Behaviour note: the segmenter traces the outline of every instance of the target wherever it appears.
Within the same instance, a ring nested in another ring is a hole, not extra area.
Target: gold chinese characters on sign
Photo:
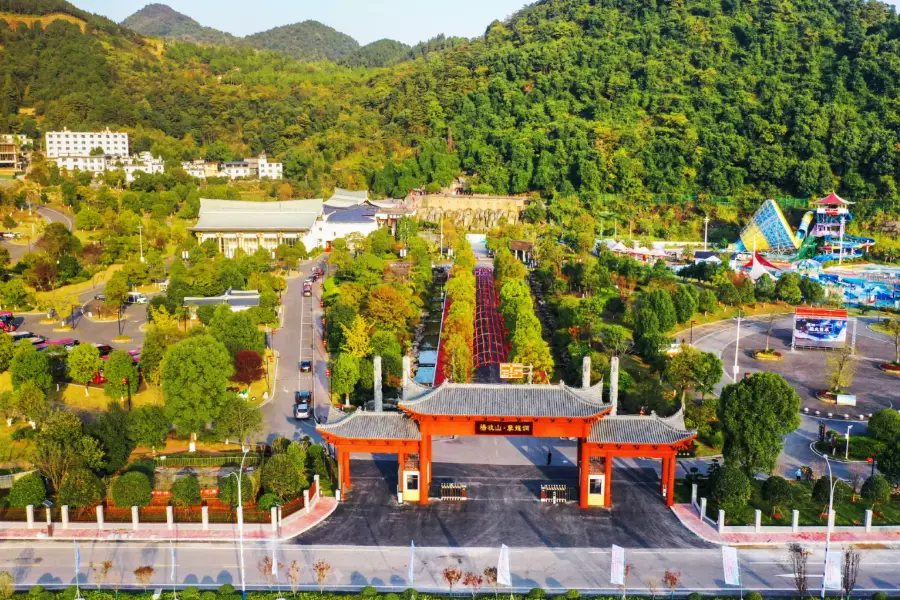
[[[524,367],[522,364],[514,363],[500,363],[500,379],[522,379],[524,375]]]
[[[519,423],[489,422],[475,422],[475,431],[476,435],[533,435],[533,423],[529,422]]]

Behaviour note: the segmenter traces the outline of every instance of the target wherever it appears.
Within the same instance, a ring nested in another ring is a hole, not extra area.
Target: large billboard
[[[793,336],[795,345],[818,346],[816,345],[832,346],[845,344],[847,340],[848,318],[846,310],[836,309],[818,309],[798,308],[795,315]]]

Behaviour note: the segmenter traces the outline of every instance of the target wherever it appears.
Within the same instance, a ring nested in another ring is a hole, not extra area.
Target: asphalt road
[[[785,355],[782,362],[761,362],[754,359],[751,352],[766,347],[766,322],[756,319],[742,321],[737,357],[739,371],[737,376],[760,371],[768,371],[782,374],[800,393],[804,405],[812,412],[818,410],[824,415],[830,412],[841,417],[845,414],[856,420],[860,414],[868,415],[883,408],[900,406],[900,388],[897,384],[897,378],[878,369],[879,364],[893,359],[894,349],[888,337],[868,328],[876,319],[858,317],[856,362],[857,368],[855,380],[848,390],[857,396],[857,406],[839,407],[816,399],[816,392],[826,387],[828,351],[802,350],[790,351],[792,316],[777,318],[773,328],[769,346]],[[723,360],[725,373],[717,391],[732,381],[733,365],[735,360],[736,322],[727,321],[694,328],[694,346],[701,350],[714,353]],[[682,332],[679,339],[688,337]]]
[[[245,581],[247,589],[280,587],[285,595],[291,590],[286,573],[296,560],[297,589],[318,590],[312,564],[321,559],[333,566],[325,586],[331,589],[356,589],[369,584],[385,590],[400,591],[412,587],[422,592],[449,591],[441,573],[448,567],[481,574],[486,567],[497,567],[501,540],[489,547],[458,548],[417,546],[411,560],[409,544],[386,547],[319,546],[246,544],[244,550]],[[509,552],[512,589],[503,587],[500,592],[524,592],[538,585],[555,594],[570,589],[618,595],[622,590],[610,584],[610,550],[606,548],[522,548],[513,546]],[[669,592],[661,583],[666,569],[679,574],[680,580],[676,593],[725,591],[737,595],[738,588],[725,586],[720,548],[642,550],[626,548],[625,563],[631,566],[626,588],[629,594],[653,592],[660,597]],[[133,572],[139,566],[150,565],[154,570],[148,589],[171,589],[173,560],[169,545],[120,541],[81,545],[81,565],[77,580],[90,589],[98,585],[88,565],[110,560],[113,564],[104,587],[138,587]],[[48,542],[5,542],[0,549],[0,571],[9,571],[19,586],[68,586],[75,583],[73,544]],[[241,589],[241,553],[238,544],[183,543],[175,547],[175,583],[179,586],[217,587],[227,582]],[[742,549],[738,551],[743,591],[780,592],[784,595],[796,594],[786,549]],[[900,590],[896,568],[900,554],[896,549],[863,549],[855,593]],[[815,547],[807,560],[811,593],[817,595],[822,581],[823,550]],[[281,565],[277,578],[259,568],[264,558],[274,554]],[[481,592],[493,591],[488,584]],[[408,575],[412,563],[412,582]]]
[[[74,226],[73,218],[57,210],[42,206],[33,208],[50,223],[57,222],[65,223],[70,230],[73,230]],[[10,254],[11,263],[14,264],[29,251],[29,244],[16,244],[5,241],[0,241],[0,243],[9,250]]]
[[[288,286],[282,297],[282,325],[272,338],[272,344],[278,355],[278,362],[272,396],[262,409],[266,425],[267,442],[281,436],[297,440],[307,435],[317,441],[321,438],[315,430],[316,420],[327,422],[331,411],[328,396],[327,357],[322,340],[323,325],[321,321],[324,310],[320,307],[322,278],[313,284],[313,296],[307,298],[302,295],[303,282],[324,259],[320,257],[306,262],[301,266],[300,275],[288,279]],[[294,393],[299,390],[311,390],[313,394],[315,419],[298,421],[293,418]],[[312,373],[300,373],[298,365],[301,360],[313,360]]]

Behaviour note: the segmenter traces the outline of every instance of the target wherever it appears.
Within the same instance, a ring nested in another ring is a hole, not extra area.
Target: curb
[[[840,458],[835,458],[827,457],[828,460],[832,462],[844,464],[869,464],[868,461],[862,460],[847,460]],[[817,450],[815,447],[816,442],[811,442],[809,447],[811,451],[819,457],[826,458],[826,456]]]

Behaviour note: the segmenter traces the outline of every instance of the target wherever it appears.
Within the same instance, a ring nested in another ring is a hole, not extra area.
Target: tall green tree
[[[197,335],[177,343],[167,351],[162,364],[162,388],[165,395],[166,414],[181,434],[197,432],[207,423],[215,420],[226,397],[228,379],[233,373],[232,359],[224,345],[210,335]]]
[[[215,431],[221,439],[237,440],[243,443],[251,441],[263,431],[263,419],[261,411],[257,408],[252,406],[244,399],[232,394],[225,399],[215,423]]]
[[[89,394],[88,385],[101,368],[102,362],[98,348],[92,344],[80,344],[71,350],[66,357],[66,363],[69,376],[76,382],[85,385],[85,395]]]
[[[46,353],[40,352],[31,344],[19,344],[10,365],[10,369],[13,388],[17,390],[28,380],[46,394],[50,391],[52,384],[49,359]]]
[[[241,350],[252,350],[262,355],[265,351],[265,341],[263,332],[259,330],[248,314],[244,312],[233,313],[228,305],[218,305],[209,326],[209,331],[212,336],[223,344],[233,359]]]
[[[139,387],[140,377],[132,356],[124,350],[114,350],[104,364],[104,376],[107,381],[104,385],[104,391],[109,398],[123,402],[127,397],[135,395]]]
[[[801,401],[798,394],[781,375],[762,372],[725,387],[720,397],[717,412],[718,419],[722,424],[725,437],[724,454],[726,463],[742,468],[748,475],[771,472],[783,447],[783,437],[800,426],[800,412]]]

